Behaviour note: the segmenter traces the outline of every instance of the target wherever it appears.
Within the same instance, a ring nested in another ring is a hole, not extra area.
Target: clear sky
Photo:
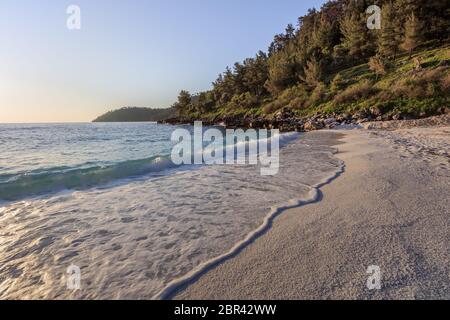
[[[175,100],[180,89],[187,89],[193,93],[210,88],[212,82],[227,66],[252,56],[260,49],[266,50],[274,35],[283,31],[288,23],[296,23],[298,17],[306,13],[308,8],[321,6],[322,0],[108,0],[0,0],[0,122],[74,122],[90,121],[103,112],[123,106],[169,107]],[[67,7],[74,4],[81,8],[81,30],[67,30]]]

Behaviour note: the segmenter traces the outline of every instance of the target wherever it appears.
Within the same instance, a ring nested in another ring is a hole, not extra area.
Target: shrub
[[[442,91],[448,95],[448,94],[450,90],[450,73],[447,73],[446,76],[444,76],[441,82],[441,87]]]
[[[321,83],[320,82],[312,92],[308,99],[303,106],[308,107],[323,102],[326,100],[327,93],[327,89],[325,84]]]
[[[284,107],[289,106],[293,109],[300,109],[304,107],[304,104],[308,97],[306,88],[302,85],[298,85],[289,88],[285,90],[278,96],[276,100],[271,102],[267,104],[263,107],[263,112],[266,114],[270,114]]]
[[[443,78],[448,67],[440,67],[436,68],[422,71],[417,74],[413,79],[413,81],[417,84],[424,84],[426,83],[438,81]]]
[[[248,92],[246,92],[239,95],[234,95],[228,105],[230,108],[235,109],[241,108],[248,109],[256,107],[258,103],[258,98]]]
[[[298,85],[289,88],[282,92],[278,98],[278,100],[282,101],[287,104],[292,100],[296,98],[306,96],[307,92],[306,88],[302,85]]]
[[[331,87],[330,87],[333,92],[337,92],[344,89],[348,86],[348,81],[347,81],[338,73],[333,79],[331,82]]]
[[[304,77],[300,77],[300,79],[306,83],[310,88],[315,88],[320,82],[322,78],[322,67],[320,63],[320,62],[315,59],[312,59],[306,63],[306,65],[304,68]]]
[[[446,92],[445,87],[449,85],[445,83],[445,78],[446,76],[445,71],[448,67],[439,67],[433,69],[420,71],[414,74],[409,78],[396,82],[392,87],[391,91],[395,97],[415,99],[426,98],[436,96],[441,96],[442,92]]]
[[[394,99],[394,94],[389,90],[381,90],[376,96],[375,101],[380,101],[384,102],[388,101],[392,99]]]
[[[394,98],[398,97],[411,98],[417,98],[424,97],[426,96],[426,92],[425,88],[418,86],[415,85],[408,80],[404,80],[396,83],[392,86],[391,91],[393,95]]]
[[[342,92],[335,96],[333,101],[335,105],[357,101],[363,98],[367,98],[375,92],[371,81],[366,79],[360,82],[353,85],[349,87]]]
[[[269,103],[265,105],[262,109],[264,114],[269,115],[267,114],[271,114],[282,108],[282,104],[277,100],[274,101]]]
[[[389,113],[390,115],[397,114],[408,115],[414,117],[423,117],[430,116],[438,114],[438,110],[443,106],[445,106],[445,101],[443,98],[439,98],[433,97],[434,98],[414,99],[407,99],[401,98],[394,100],[390,102],[391,106]]]
[[[368,63],[369,69],[373,71],[378,76],[382,76],[386,74],[387,72],[387,64],[381,57],[375,56],[376,57],[371,57]]]
[[[306,107],[306,103],[308,100],[307,98],[303,97],[298,97],[294,99],[290,102],[290,105],[293,110],[301,110],[305,108]]]

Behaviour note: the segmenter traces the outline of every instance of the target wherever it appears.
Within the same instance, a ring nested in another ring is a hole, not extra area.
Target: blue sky
[[[212,82],[225,67],[254,55],[259,49],[266,50],[274,34],[282,32],[288,23],[293,23],[311,7],[319,7],[326,1],[272,0],[76,0],[69,1],[55,0],[0,0],[0,122],[23,122],[90,121],[96,116],[108,110],[123,106],[169,107],[173,103],[181,89],[196,92],[210,88]],[[81,30],[71,31],[66,28],[67,8],[71,3],[81,7]]]

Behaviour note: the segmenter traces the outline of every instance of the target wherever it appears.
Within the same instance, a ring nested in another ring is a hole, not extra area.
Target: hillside
[[[96,118],[93,122],[138,122],[157,121],[161,121],[166,120],[174,116],[176,114],[172,108],[166,109],[157,109],[134,107],[125,107],[120,109],[108,112]]]
[[[193,120],[202,120],[213,123],[222,122],[238,125],[279,125],[278,120],[285,118],[307,121],[312,118],[316,118],[355,119],[359,121],[419,118],[448,112],[450,77],[449,73],[450,57],[449,22],[446,16],[449,9],[440,1],[407,0],[375,1],[381,8],[381,29],[370,30],[367,26],[366,10],[370,3],[363,1],[336,0],[327,2],[320,10],[310,10],[308,14],[298,19],[298,28],[288,25],[285,33],[275,36],[266,53],[262,51],[227,70],[216,79],[211,90],[192,96],[188,91],[181,91],[177,101],[174,105],[180,122],[189,122]]]
[[[310,93],[300,84],[284,91],[274,99],[268,99],[260,105],[248,109],[239,105],[234,108],[220,107],[213,111],[203,113],[193,112],[184,117],[195,119],[202,119],[207,122],[227,120],[225,119],[242,117],[242,119],[259,117],[270,120],[276,117],[281,111],[300,118],[309,118],[317,115],[332,116],[345,115],[357,115],[368,120],[383,120],[421,118],[440,114],[448,112],[449,103],[450,69],[450,46],[419,51],[410,58],[406,55],[397,58],[383,75],[378,75],[370,69],[369,63],[363,64],[343,70],[329,77],[326,81],[321,83]]]

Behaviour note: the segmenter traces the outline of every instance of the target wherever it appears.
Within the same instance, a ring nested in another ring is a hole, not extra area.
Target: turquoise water
[[[91,123],[87,124],[0,124],[0,200],[15,200],[31,195],[67,189],[78,189],[106,183],[119,179],[145,174],[150,172],[165,169],[160,163],[161,158],[167,158],[171,149],[170,136],[174,128],[167,126],[148,123]]]

